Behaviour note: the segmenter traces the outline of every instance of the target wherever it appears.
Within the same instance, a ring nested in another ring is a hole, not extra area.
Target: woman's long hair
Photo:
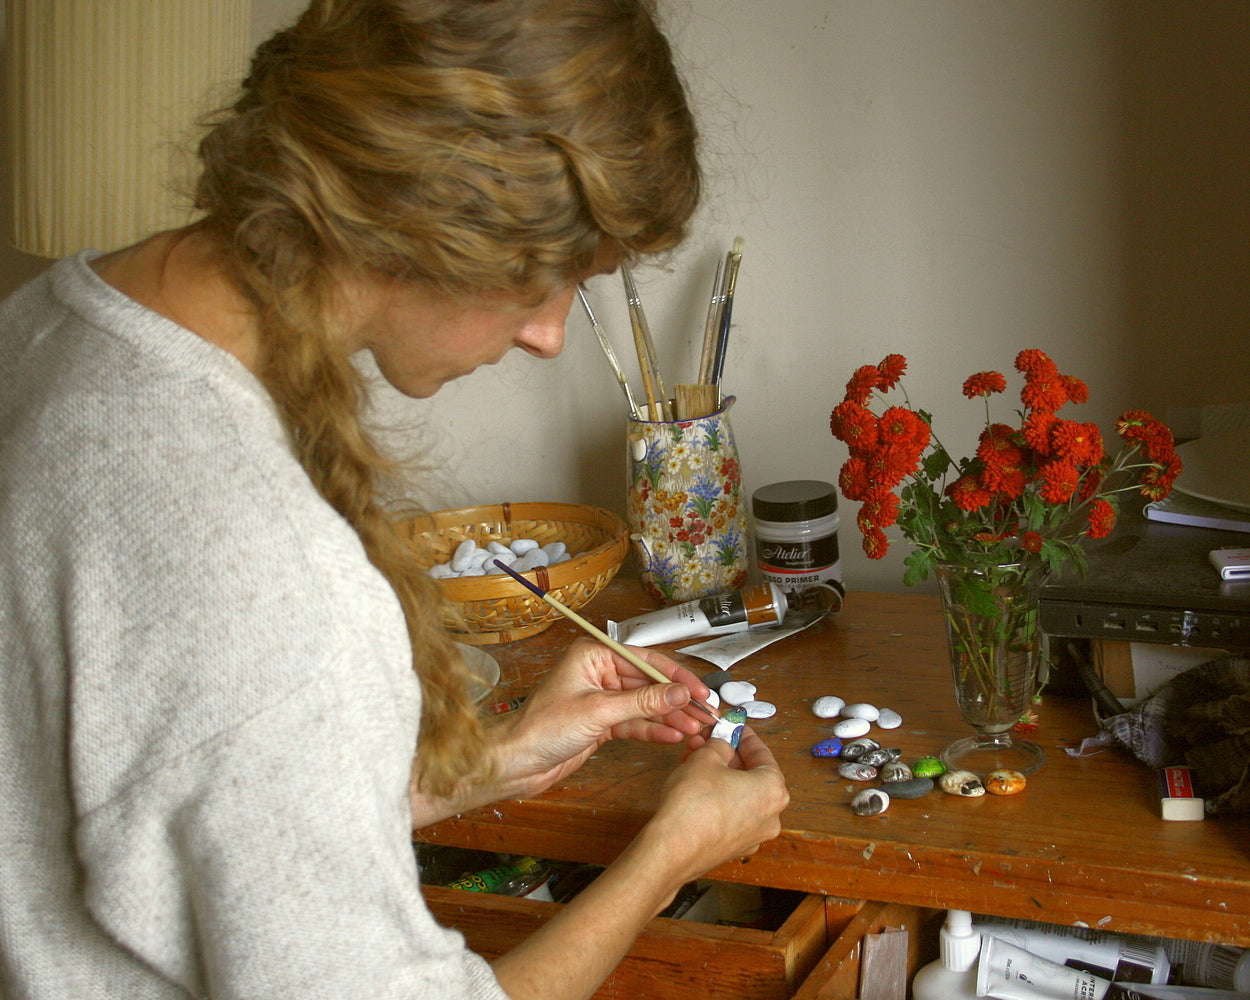
[[[423,693],[418,782],[430,795],[449,795],[461,781],[486,777],[483,725],[467,696],[463,665],[441,623],[441,594],[379,500],[380,477],[394,470],[360,423],[364,386],[329,325],[338,275],[349,272],[419,283],[444,294],[463,296],[502,290],[539,301],[608,265],[672,248],[681,240],[700,193],[695,129],[670,51],[646,0],[316,0],[297,22],[259,47],[237,103],[216,117],[199,148],[204,168],[195,192],[204,230],[223,246],[236,279],[259,311],[262,339],[261,379],[275,400],[300,461],[324,498],[356,528],[373,563],[390,581],[404,609]]]

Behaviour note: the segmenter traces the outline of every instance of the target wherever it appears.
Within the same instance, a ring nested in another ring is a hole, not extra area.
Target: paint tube
[[[981,955],[978,963],[977,994],[1004,1000],[1149,1000],[1148,995],[1127,987],[1121,987],[1104,978],[1039,957],[986,931],[983,936]]]
[[[1171,964],[1162,944],[1142,937],[1134,937],[1080,927],[1062,926],[1037,921],[978,916],[974,921],[978,928],[1037,956],[1085,970],[1115,982],[1164,984],[1168,982]]]
[[[698,598],[619,622],[607,621],[607,634],[616,641],[638,646],[646,646],[696,637],[725,634],[778,625],[784,620],[789,606],[785,593],[775,582],[747,587],[739,591]]]

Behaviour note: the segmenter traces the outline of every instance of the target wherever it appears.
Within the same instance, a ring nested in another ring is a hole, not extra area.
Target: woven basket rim
[[[559,590],[605,573],[614,575],[627,554],[629,546],[629,529],[622,517],[604,508],[564,502],[520,502],[454,508],[420,514],[408,519],[413,541],[451,527],[488,526],[488,533],[507,536],[506,525],[516,522],[535,521],[589,525],[607,536],[604,541],[564,562],[546,568],[547,590],[558,597]],[[509,575],[501,573],[478,577],[443,579],[439,581],[446,599],[456,604],[521,597],[539,598]],[[520,574],[535,584],[539,583],[537,571]],[[491,530],[496,524],[505,526],[504,530]]]

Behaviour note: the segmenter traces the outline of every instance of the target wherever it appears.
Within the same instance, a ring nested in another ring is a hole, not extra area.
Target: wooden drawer
[[[946,911],[888,903],[845,900],[827,897],[825,901],[831,940],[830,946],[795,993],[792,1000],[882,1000],[895,997],[909,997],[912,978],[921,967],[938,957],[938,934]]]
[[[648,924],[630,952],[595,995],[596,1000],[642,996],[656,1000],[688,1000],[693,995],[709,1000],[788,1000],[828,949],[825,897],[796,895],[797,903],[775,931],[658,917]],[[492,959],[515,945],[558,910],[560,904],[425,885],[423,892],[438,921],[463,933],[470,949]]]

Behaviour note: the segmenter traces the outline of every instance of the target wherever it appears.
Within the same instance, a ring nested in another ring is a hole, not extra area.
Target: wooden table
[[[1047,749],[1048,761],[1019,796],[964,799],[935,792],[918,800],[893,802],[884,815],[854,816],[847,803],[858,786],[837,776],[835,762],[810,756],[810,747],[827,733],[827,723],[812,716],[812,700],[827,693],[898,710],[905,723],[887,737],[909,759],[936,752],[968,730],[955,710],[938,602],[924,596],[851,592],[843,611],[734,665],[733,676],[757,683],[760,697],[778,705],[778,715],[757,725],[788,776],[792,797],[781,835],[744,863],[727,864],[710,874],[714,879],[937,909],[953,908],[1097,928],[1250,946],[1250,824],[1242,820],[1167,822],[1159,819],[1154,773],[1128,753],[1115,749],[1079,759],[1064,752],[1098,730],[1088,700],[1045,696],[1035,739]],[[604,864],[610,862],[648,817],[679,749],[611,743],[559,787],[531,800],[509,801],[423,829],[415,837],[435,843]],[[577,632],[563,621],[537,637],[487,648],[501,665],[500,698],[525,694]],[[583,613],[597,624],[639,613],[653,606],[634,580],[619,576]],[[714,668],[703,660],[676,654],[700,675]]]

